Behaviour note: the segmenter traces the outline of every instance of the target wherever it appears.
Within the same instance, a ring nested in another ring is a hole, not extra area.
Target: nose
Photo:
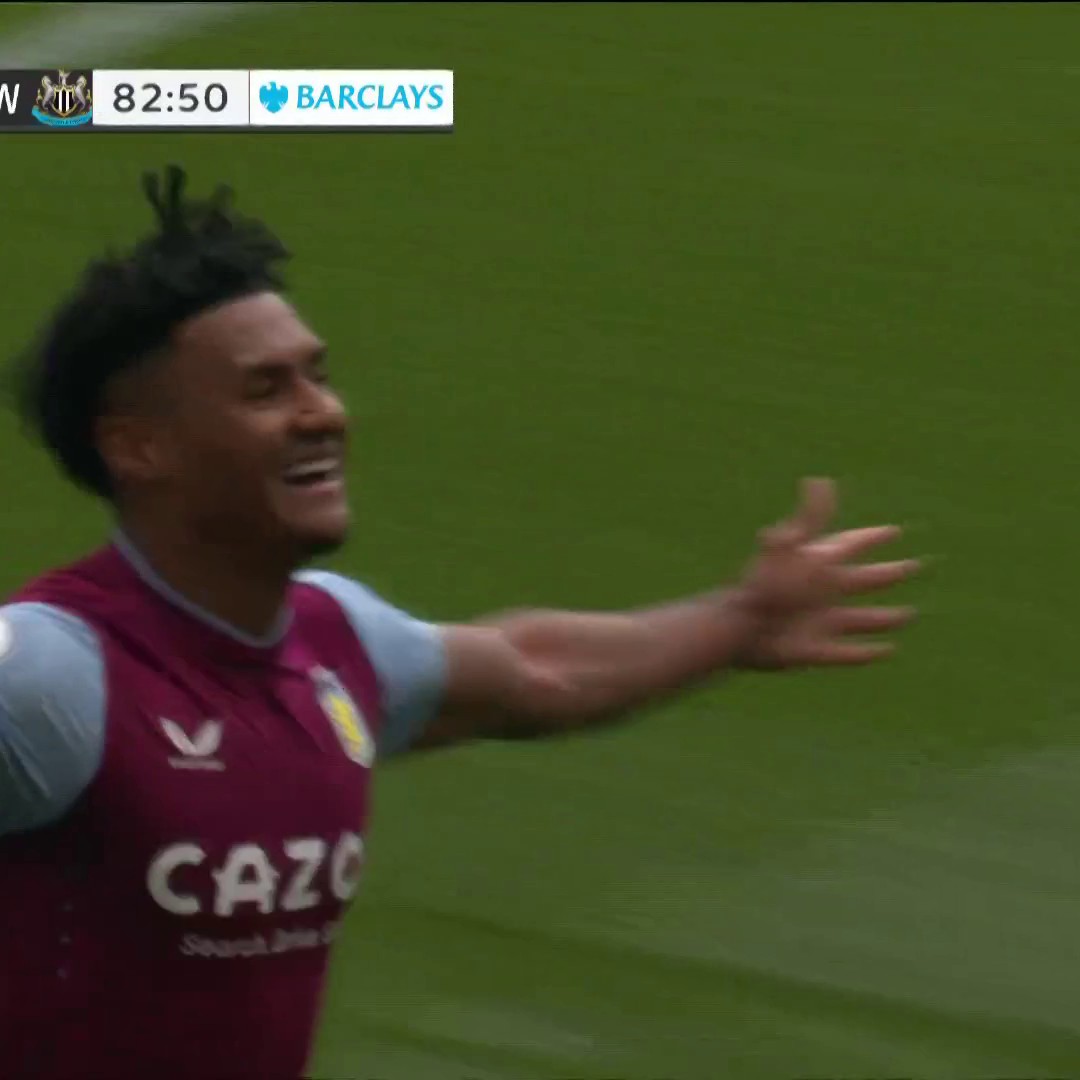
[[[325,385],[314,382],[305,382],[302,392],[302,400],[297,415],[298,426],[309,432],[340,434],[344,432],[347,425],[347,412],[343,403],[338,395]]]

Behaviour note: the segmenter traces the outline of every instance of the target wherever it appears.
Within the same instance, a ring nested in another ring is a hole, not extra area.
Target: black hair
[[[118,375],[132,370],[166,346],[171,333],[179,323],[215,305],[263,290],[279,291],[285,287],[277,266],[291,256],[283,244],[261,221],[240,216],[232,208],[232,190],[223,184],[206,200],[184,199],[186,175],[179,166],[168,166],[163,178],[152,172],[143,176],[143,188],[158,218],[156,231],[138,241],[132,250],[118,255],[111,252],[89,262],[74,290],[58,307],[32,346],[17,357],[10,374],[17,412],[73,482],[99,496],[110,499],[115,494],[108,470],[96,446],[95,428],[110,382]]]

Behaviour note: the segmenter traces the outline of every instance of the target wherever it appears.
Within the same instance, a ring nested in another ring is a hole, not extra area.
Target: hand
[[[854,559],[902,534],[897,526],[879,526],[821,535],[835,513],[836,496],[833,481],[812,478],[803,482],[801,505],[792,518],[764,531],[759,536],[760,553],[749,567],[739,589],[743,601],[758,618],[763,628],[738,659],[741,667],[763,670],[780,670],[801,667],[866,664],[890,656],[896,647],[890,642],[845,641],[847,636],[886,632],[898,629],[914,619],[913,607],[872,607],[843,605],[843,599],[883,589],[908,579],[922,567],[917,559],[854,565]]]

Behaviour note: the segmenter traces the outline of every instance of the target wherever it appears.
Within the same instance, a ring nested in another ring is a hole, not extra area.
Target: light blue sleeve
[[[103,654],[94,631],[78,617],[43,603],[16,603],[0,607],[0,835],[37,828],[60,818],[75,802],[98,771],[104,752],[106,697]]]
[[[435,625],[418,619],[394,607],[357,581],[326,571],[305,571],[297,576],[300,581],[318,587],[332,596],[342,608],[375,668],[382,690],[383,722],[378,739],[379,756],[390,756],[404,751],[417,740],[438,709],[445,685],[446,657],[441,634]]]

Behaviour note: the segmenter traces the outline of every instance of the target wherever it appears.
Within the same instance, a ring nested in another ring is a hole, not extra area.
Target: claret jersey
[[[301,1077],[312,1045],[332,941],[363,876],[375,762],[410,745],[434,713],[442,690],[445,660],[437,627],[400,612],[354,581],[318,570],[295,576],[278,630],[264,641],[244,637],[174,595],[123,538],[89,557],[28,584],[0,613],[0,1075],[47,1077],[178,1077],[255,1080]]]

